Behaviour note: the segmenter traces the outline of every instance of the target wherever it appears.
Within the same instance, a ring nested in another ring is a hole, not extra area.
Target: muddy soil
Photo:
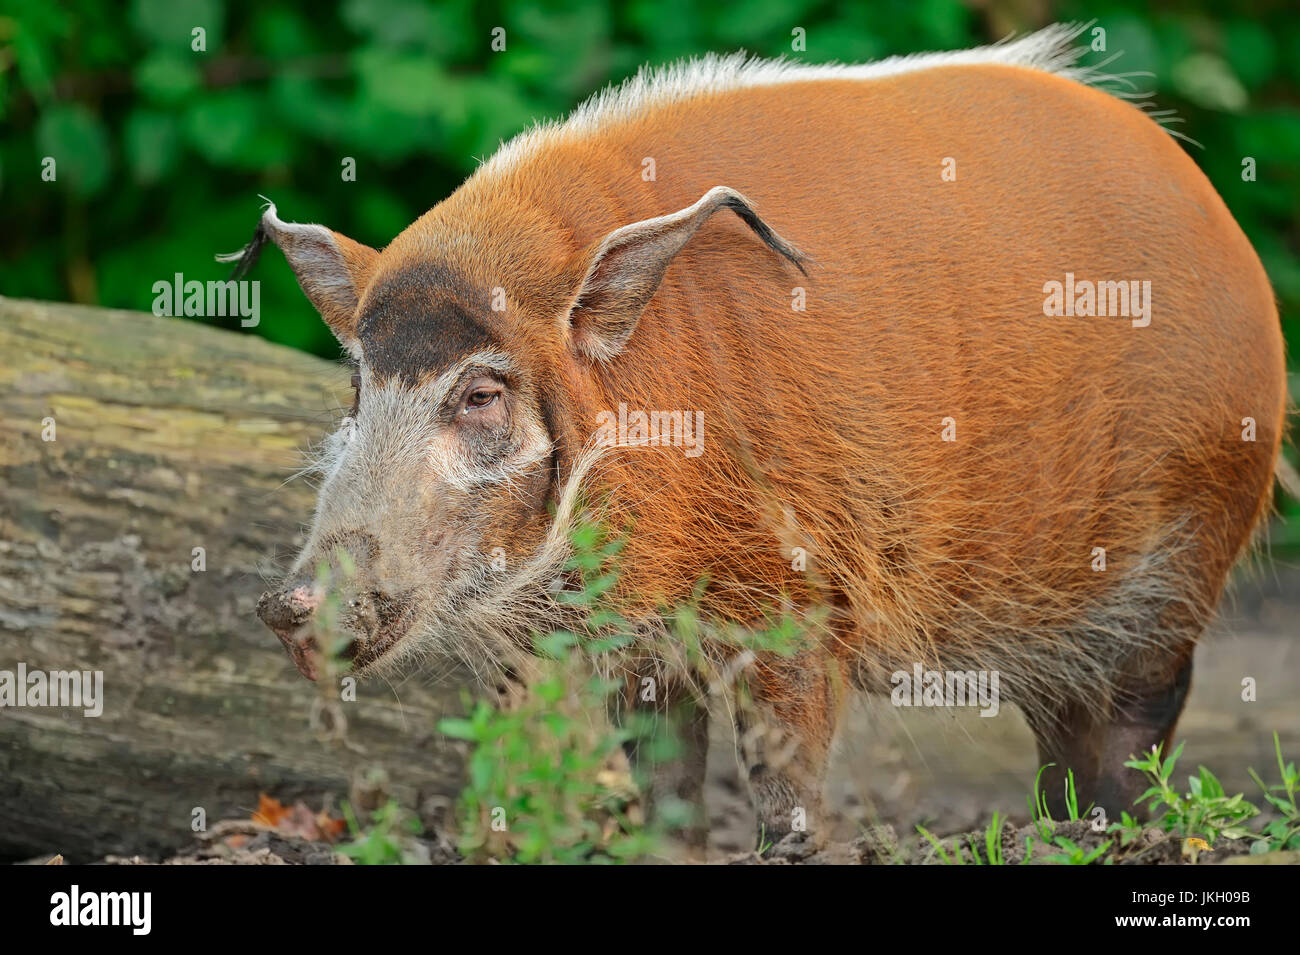
[[[870,865],[875,864],[964,865],[988,864],[988,853],[983,830],[941,840],[943,855],[928,841],[913,839],[900,841],[892,826],[870,828],[852,841],[833,842],[819,848],[803,834],[792,834],[761,854],[754,852],[739,854],[728,860],[730,864]],[[1300,851],[1277,852],[1264,855],[1248,855],[1246,841],[1221,844],[1218,850],[1189,852],[1181,840],[1155,829],[1148,829],[1128,847],[1114,847],[1106,855],[1114,864],[1131,865],[1300,864]],[[1033,826],[1004,829],[1000,843],[1003,865],[1065,865],[1062,848],[1042,842]],[[1087,821],[1057,823],[1053,834],[1070,840],[1087,855],[1114,837],[1094,832]],[[955,843],[962,848],[959,860]]]
[[[937,846],[920,837],[900,838],[891,825],[868,828],[854,839],[817,845],[807,833],[794,833],[761,851],[738,852],[716,862],[734,865],[966,865],[989,864],[989,848],[982,830],[945,838]],[[160,861],[165,865],[352,865],[354,861],[334,845],[228,820],[200,839],[191,851]],[[1245,853],[1248,842],[1222,843],[1216,851],[1191,851],[1182,840],[1152,828],[1126,847],[1113,847],[1107,855],[1112,864],[1133,865],[1300,864],[1300,851],[1279,852],[1261,856]],[[1002,865],[1048,865],[1067,864],[1061,847],[1044,842],[1033,825],[1003,828],[999,846]],[[447,839],[426,836],[404,842],[411,864],[454,865],[463,861]],[[1065,837],[1087,855],[1114,837],[1094,831],[1086,820],[1057,823],[1052,835]],[[108,856],[102,865],[150,865],[159,861],[144,858]],[[701,859],[685,854],[657,862],[700,863]],[[42,858],[27,864],[62,864],[61,857]]]

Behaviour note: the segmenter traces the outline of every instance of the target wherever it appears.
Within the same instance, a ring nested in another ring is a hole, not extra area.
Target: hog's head
[[[319,496],[307,542],[278,588],[261,595],[257,614],[277,634],[303,675],[315,679],[325,649],[341,653],[357,672],[404,669],[424,657],[459,657],[494,681],[525,653],[529,634],[557,610],[574,503],[598,453],[589,439],[594,411],[608,404],[608,367],[623,350],[673,257],[716,209],[731,208],[772,248],[798,263],[800,254],[765,227],[741,195],[719,186],[682,211],[623,226],[585,245],[540,213],[516,213],[512,221],[491,220],[515,240],[489,240],[465,221],[475,217],[450,200],[419,219],[381,253],[321,226],[282,222],[268,204],[251,245],[234,257],[238,277],[268,240],[283,250],[303,290],[338,339],[352,367],[353,404],[318,456]],[[335,615],[340,647],[320,647],[318,620],[326,607]]]

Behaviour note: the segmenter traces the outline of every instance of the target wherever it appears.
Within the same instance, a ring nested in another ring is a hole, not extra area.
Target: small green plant
[[[1128,811],[1121,811],[1120,822],[1111,823],[1106,832],[1118,835],[1121,848],[1127,847],[1137,840],[1142,834],[1146,827],[1142,822],[1134,817]]]
[[[978,865],[1003,865],[1000,841],[1000,815],[995,811],[994,817],[984,835],[986,857],[981,857],[979,846],[974,833],[967,834],[967,840],[973,864]],[[960,854],[960,845],[957,850]],[[994,829],[995,824],[999,827]]]
[[[612,563],[624,542],[593,521],[578,521],[570,534],[572,554],[567,566],[573,588],[556,596],[577,612],[582,625],[538,635],[534,640],[536,671],[517,705],[505,710],[483,700],[473,705],[467,718],[443,719],[438,726],[442,734],[471,743],[467,783],[458,803],[461,853],[473,861],[491,860],[522,863],[611,863],[638,858],[656,852],[661,831],[647,822],[623,747],[631,743],[659,753],[673,748],[653,722],[628,713],[616,726],[609,718],[617,693],[624,688],[621,652],[635,640],[625,620],[609,607],[607,598],[619,577]]]
[[[364,828],[360,825],[350,804],[344,801],[342,808],[349,831],[354,837],[353,841],[339,846],[338,851],[362,865],[379,865],[410,864],[417,861],[404,847],[410,836],[416,836],[423,830],[419,820],[403,810],[395,800],[391,800],[371,814],[372,824]]]
[[[1048,806],[1046,793],[1041,786],[1041,779],[1046,770],[1057,764],[1047,763],[1040,767],[1036,775],[1032,792],[1027,798],[1031,820],[1041,840],[1050,841],[1055,828],[1055,821],[1052,817]],[[1064,793],[1068,821],[1079,821],[1091,808],[1091,804],[1081,813],[1079,809],[1076,785],[1072,769],[1067,769]]]
[[[697,604],[705,589],[702,581],[686,604],[662,610],[660,629],[634,626],[619,610],[617,557],[627,538],[615,536],[585,507],[570,531],[571,556],[566,565],[568,587],[556,594],[556,601],[572,611],[570,628],[534,636],[535,670],[518,705],[506,712],[483,700],[472,706],[468,717],[440,721],[441,733],[470,743],[469,780],[457,807],[461,826],[460,851],[471,859],[535,863],[618,862],[654,854],[668,831],[688,824],[693,809],[680,801],[663,800],[648,819],[637,793],[646,780],[633,777],[624,752],[635,748],[638,775],[676,754],[677,740],[664,714],[627,707],[629,682],[645,662],[667,660],[674,670],[702,675],[711,692],[733,692],[732,704],[746,706],[743,670],[732,674],[728,661],[757,653],[792,654],[804,645],[819,616],[798,617],[789,612],[767,614],[763,626],[727,627],[702,621]],[[771,848],[770,839],[760,836],[760,855]]]
[[[938,837],[919,824],[916,829],[929,842],[945,865],[968,865],[964,852],[969,851],[972,865],[1006,865],[1001,836],[1008,820],[996,810],[984,833],[984,853],[982,857],[975,835],[968,835],[966,848],[955,842],[950,853]],[[1067,852],[1072,860],[1077,846],[1062,837],[1055,836],[1056,823],[1051,814],[1041,784],[1042,774],[1054,764],[1049,763],[1041,767],[1036,775],[1033,790],[1026,798],[1030,809],[1031,821],[1041,842],[1048,845],[1054,844]],[[1081,819],[1072,770],[1067,772],[1065,795],[1067,810],[1071,820]],[[1034,835],[1027,835],[1025,845],[1025,853],[1019,865],[1028,864],[1033,857]],[[1080,850],[1077,857],[1093,861],[1109,847],[1109,843],[1098,852],[1086,855]],[[1067,856],[1053,857],[1058,862]]]
[[[1145,773],[1153,785],[1135,801],[1137,806],[1147,803],[1150,810],[1165,806],[1164,816],[1150,824],[1125,811],[1106,830],[1112,839],[1089,850],[1057,832],[1058,822],[1052,818],[1042,784],[1043,773],[1055,764],[1040,766],[1027,801],[1034,833],[1026,837],[1025,865],[1032,859],[1035,837],[1046,847],[1058,849],[1041,861],[1067,865],[1114,864],[1111,848],[1123,849],[1133,845],[1152,824],[1181,838],[1185,841],[1184,854],[1195,863],[1198,845],[1201,851],[1218,839],[1240,839],[1253,834],[1242,824],[1260,811],[1240,795],[1228,797],[1218,779],[1203,765],[1188,780],[1188,793],[1180,794],[1169,784],[1182,749],[1182,744],[1166,759],[1158,746],[1144,758],[1133,757],[1124,765]],[[1252,768],[1249,773],[1264,792],[1266,801],[1281,815],[1262,828],[1249,849],[1254,854],[1300,847],[1300,772],[1283,758],[1279,735],[1274,732],[1274,747],[1281,782],[1268,786]],[[1006,865],[1001,839],[1006,820],[996,811],[984,834],[982,855],[976,833],[952,840],[948,846],[921,825],[916,827],[945,865]],[[1067,769],[1064,798],[1069,821],[1086,819],[1092,807],[1080,809],[1075,778]]]
[[[1079,821],[1091,808],[1091,803],[1081,814],[1079,810],[1077,793],[1072,769],[1068,769],[1065,787],[1065,798],[1067,813],[1067,818],[1071,821]]]
[[[1064,851],[1046,856],[1045,861],[1059,864],[1072,865],[1090,865],[1104,855],[1111,847],[1113,840],[1108,841],[1088,852],[1066,837],[1058,835],[1053,837],[1053,844]],[[1106,859],[1108,865],[1112,860]]]
[[[1286,849],[1300,849],[1300,808],[1297,804],[1297,795],[1300,791],[1300,776],[1294,763],[1284,763],[1278,734],[1275,730],[1273,736],[1281,783],[1273,786],[1267,786],[1252,768],[1248,772],[1263,791],[1265,800],[1280,813],[1281,817],[1267,823],[1251,846],[1250,853],[1257,854]]]
[[[918,824],[916,830],[929,841],[942,861],[944,865],[966,864],[958,847],[954,849],[955,860],[945,849],[940,839],[934,835],[923,826]]]
[[[984,834],[984,854],[981,855],[979,844],[974,834],[967,835],[967,846],[963,848],[959,839],[955,840],[950,854],[941,840],[923,826],[917,824],[916,829],[933,847],[944,865],[1007,865],[1001,843],[1002,832],[1006,824],[1006,818],[996,811]],[[1032,854],[1032,843],[1031,839],[1026,842],[1026,852],[1021,864],[1027,864]],[[967,850],[970,854],[970,862],[964,857]]]
[[[1242,823],[1259,813],[1259,809],[1245,800],[1242,794],[1227,796],[1217,778],[1205,766],[1198,766],[1198,775],[1188,777],[1188,792],[1180,795],[1169,782],[1183,747],[1181,742],[1170,755],[1162,759],[1162,744],[1158,744],[1144,757],[1133,756],[1124,765],[1143,773],[1151,783],[1150,787],[1135,800],[1135,805],[1147,804],[1148,810],[1154,812],[1162,805],[1166,810],[1154,824],[1185,839],[1202,839],[1212,847],[1220,839],[1240,839],[1252,834]]]
[[[1007,822],[1006,818],[996,810],[986,830],[984,839],[987,859],[989,865],[1007,865],[1002,846],[1002,834]],[[1028,864],[1032,854],[1032,837],[1027,837],[1025,854],[1020,864]],[[972,846],[973,852],[976,847]]]
[[[984,840],[984,855],[981,854],[979,845],[974,834],[967,835],[967,846],[963,847],[959,840],[955,840],[950,852],[939,838],[922,826],[916,826],[918,832],[928,840],[944,865],[1008,865],[1001,844],[1001,831],[1006,822],[995,812],[994,819],[986,829]],[[1089,853],[1064,836],[1053,835],[1049,843],[1064,851],[1044,857],[1044,861],[1062,864],[1091,864],[1106,853],[1113,844],[1110,840]],[[1019,864],[1028,865],[1033,857],[1033,836],[1026,836],[1025,853]],[[965,852],[970,852],[969,862]]]
[[[1062,851],[1045,857],[1044,861],[1072,865],[1088,865],[1100,858],[1110,849],[1113,839],[1088,852],[1066,837],[1056,833],[1056,823],[1049,809],[1046,795],[1041,786],[1041,779],[1044,772],[1056,764],[1049,763],[1040,767],[1035,779],[1032,793],[1027,797],[1031,813],[1031,821],[1041,842],[1046,846],[1054,846]],[[1067,768],[1064,786],[1064,799],[1068,821],[1078,821],[1084,818],[1091,809],[1091,805],[1080,811],[1075,779],[1072,769]],[[1032,854],[1032,836],[1027,839],[1025,860],[1029,859]]]
[[[1045,771],[1055,764],[1048,763],[1040,767],[1035,777],[1032,792],[1027,797],[1030,813],[1030,819],[1036,830],[1041,840],[1045,842],[1050,840],[1055,827],[1046,799],[1046,795],[1041,789],[1041,779]]]
[[[612,682],[585,672],[574,650],[552,634],[543,643],[552,656],[541,661],[541,673],[519,706],[506,712],[480,700],[467,719],[445,719],[439,724],[442,733],[474,744],[469,763],[469,782],[459,802],[461,826],[460,852],[473,861],[493,860],[526,863],[621,862],[653,852],[656,842],[637,804],[638,789],[627,769],[621,745],[635,735],[626,725],[616,728],[603,718]]]

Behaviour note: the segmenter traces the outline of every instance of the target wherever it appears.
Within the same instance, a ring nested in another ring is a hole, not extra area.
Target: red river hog
[[[815,65],[713,56],[647,72],[596,96],[562,122],[539,125],[507,143],[456,190],[378,251],[319,225],[285,223],[269,205],[236,273],[274,241],[354,366],[355,402],[319,458],[320,497],[307,542],[279,590],[262,595],[258,611],[308,677],[321,665],[312,615],[331,594],[339,600],[354,672],[398,674],[437,659],[464,659],[494,687],[527,678],[533,635],[554,624],[579,502],[598,499],[615,528],[631,528],[619,562],[618,600],[645,633],[662,707],[689,696],[697,675],[664,650],[663,610],[695,600],[703,619],[743,627],[779,608],[823,608],[816,638],[790,654],[757,652],[743,658],[748,706],[735,708],[756,810],[769,836],[817,822],[821,782],[846,687],[890,693],[898,703],[950,703],[954,684],[984,708],[1014,702],[1036,735],[1042,762],[1074,770],[1079,797],[1118,817],[1142,784],[1122,761],[1170,738],[1188,693],[1194,646],[1269,507],[1285,417],[1284,349],[1274,297],[1258,257],[1209,181],[1164,128],[1078,63],[1077,28],[1057,26],[1003,45],[856,65]],[[707,738],[705,706],[680,720],[684,746],[672,783],[679,795],[698,798]],[[314,569],[344,563],[349,573],[323,588]]]

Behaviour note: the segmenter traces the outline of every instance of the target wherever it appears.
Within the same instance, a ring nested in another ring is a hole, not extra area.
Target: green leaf
[[[186,136],[197,152],[207,160],[217,165],[229,164],[237,161],[251,147],[258,128],[259,102],[252,93],[235,90],[214,94],[194,103],[186,113],[184,124]]]
[[[439,732],[446,736],[453,738],[472,741],[478,738],[477,729],[471,721],[463,718],[443,718],[437,723]]]
[[[1264,798],[1268,803],[1283,813],[1294,811],[1292,805],[1287,801],[1277,796],[1265,793]]]
[[[471,786],[479,791],[486,790],[495,776],[498,764],[498,754],[491,749],[487,748],[477,748],[470,758],[468,767],[469,781]]]
[[[1210,53],[1196,53],[1183,60],[1175,66],[1172,76],[1173,86],[1184,96],[1206,109],[1235,113],[1245,109],[1248,97],[1245,89],[1230,67],[1222,58]]]
[[[204,28],[206,49],[209,54],[221,47],[224,12],[222,4],[216,0],[132,0],[131,23],[140,35],[159,47],[191,54],[192,29]],[[192,53],[195,57],[205,55],[200,53]]]
[[[536,643],[539,653],[554,659],[562,658],[568,650],[578,643],[578,636],[570,631],[553,631],[539,638]]]
[[[432,6],[419,0],[347,0],[340,9],[341,20],[353,31],[367,35],[381,47],[428,49],[440,34],[440,18]]]
[[[202,75],[197,62],[170,52],[151,54],[141,60],[136,67],[134,77],[136,86],[143,96],[160,104],[171,105],[182,102],[200,90],[203,84]]]
[[[539,698],[545,703],[552,704],[560,700],[565,695],[565,688],[562,681],[555,679],[540,682],[536,687],[536,692]]]
[[[180,135],[177,120],[170,114],[144,109],[136,109],[128,117],[124,132],[125,156],[136,181],[142,184],[151,184],[165,178],[174,167],[180,152]]]
[[[48,51],[31,24],[13,20],[15,28],[10,37],[15,61],[22,84],[40,104],[45,105],[53,96],[53,87],[48,64]],[[0,109],[4,109],[4,102],[0,99]]]
[[[1185,742],[1180,742],[1176,747],[1173,753],[1168,756],[1161,765],[1160,772],[1160,777],[1165,780],[1169,779],[1172,774],[1175,765],[1182,752]]]
[[[1223,35],[1224,54],[1231,68],[1249,88],[1257,88],[1274,75],[1277,64],[1277,50],[1273,37],[1263,25],[1255,21],[1242,19],[1231,22],[1224,28]]]
[[[108,180],[111,167],[111,157],[108,138],[101,120],[84,106],[78,105],[54,106],[41,114],[36,133],[37,145],[41,158],[52,157],[55,161],[56,183],[66,185],[76,196],[88,197],[100,191]]]
[[[1225,794],[1221,784],[1211,771],[1206,766],[1199,766],[1198,768],[1200,775],[1199,779],[1201,791],[1208,797],[1213,798],[1222,798]]]
[[[353,58],[365,100],[373,106],[413,118],[449,117],[455,115],[459,108],[450,80],[437,63],[424,57],[399,55],[383,49],[371,48],[356,53]]]

